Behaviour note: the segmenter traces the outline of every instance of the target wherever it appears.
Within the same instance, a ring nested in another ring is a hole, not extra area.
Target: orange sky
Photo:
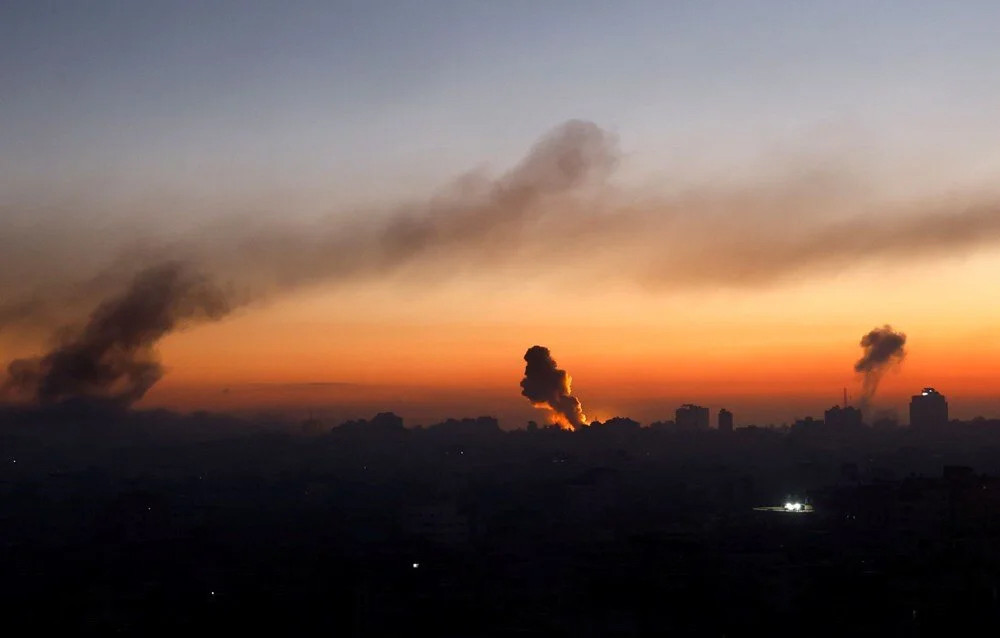
[[[249,308],[228,319],[168,337],[160,347],[169,374],[143,403],[180,408],[233,409],[259,406],[280,410],[339,406],[351,414],[369,409],[393,409],[423,421],[482,412],[500,413],[512,428],[531,416],[545,417],[518,395],[524,351],[533,344],[546,345],[574,380],[574,389],[591,419],[626,414],[645,420],[670,417],[677,402],[686,401],[738,408],[738,423],[755,420],[781,422],[819,411],[838,401],[843,386],[855,393],[859,383],[852,371],[862,333],[887,322],[908,334],[908,357],[900,368],[884,378],[879,405],[905,415],[906,398],[925,385],[934,385],[951,398],[953,414],[970,417],[1000,406],[1000,298],[992,294],[994,273],[1000,272],[1000,251],[912,266],[867,268],[760,290],[668,293],[631,287],[543,282],[521,284],[497,277],[407,287],[399,283],[357,284],[337,290],[312,289],[270,305]]]
[[[7,52],[0,139],[17,152],[0,153],[0,364],[45,353],[53,329],[81,325],[102,301],[119,299],[139,272],[176,260],[223,291],[234,314],[172,335],[157,344],[168,372],[139,405],[213,409],[336,410],[354,415],[389,408],[419,420],[489,411],[516,425],[537,413],[518,392],[525,349],[543,344],[571,375],[589,416],[669,417],[675,404],[690,401],[733,408],[738,422],[787,420],[822,410],[859,383],[852,371],[862,333],[888,323],[909,335],[907,361],[885,379],[880,405],[905,413],[906,397],[928,384],[948,395],[955,415],[1000,414],[1000,221],[998,108],[992,10],[898,9],[875,2],[859,21],[838,3],[816,3],[763,20],[757,3],[736,3],[727,11],[692,2],[678,21],[676,3],[643,3],[643,10],[577,7],[572,17],[541,2],[523,16],[498,3],[455,3],[445,13],[419,2],[404,14],[359,2],[356,23],[320,3],[301,15],[278,4],[262,23],[242,9],[237,21],[210,2],[163,13],[26,10],[0,45]]]

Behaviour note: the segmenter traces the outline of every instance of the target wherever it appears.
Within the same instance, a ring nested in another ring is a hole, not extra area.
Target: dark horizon
[[[365,638],[888,636],[1000,636],[1000,223],[1000,3],[993,1],[690,2],[255,0],[3,0],[0,11],[0,632],[59,636],[324,635]]]
[[[358,636],[406,635],[416,628],[442,636],[549,635],[590,631],[603,635],[800,635],[808,622],[811,636],[863,631],[899,636],[1000,627],[1000,607],[991,593],[1000,583],[1000,567],[989,548],[1000,540],[1000,421],[903,428],[803,423],[787,430],[644,427],[623,417],[573,432],[555,426],[503,431],[492,417],[452,419],[428,428],[407,429],[402,418],[388,412],[332,427],[308,422],[277,428],[274,421],[75,404],[0,412],[0,509],[4,535],[0,550],[0,608],[9,624],[80,634],[169,635],[185,631],[325,631]]]

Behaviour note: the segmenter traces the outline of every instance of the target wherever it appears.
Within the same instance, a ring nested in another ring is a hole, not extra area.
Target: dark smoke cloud
[[[991,191],[935,197],[915,196],[911,202],[888,203],[850,173],[818,176],[806,171],[791,171],[760,184],[740,185],[723,182],[672,186],[672,193],[659,195],[613,188],[603,181],[620,161],[615,137],[592,123],[574,120],[553,129],[536,143],[521,162],[499,177],[467,176],[423,203],[308,223],[292,221],[279,210],[255,215],[230,215],[187,233],[131,226],[119,249],[90,230],[26,221],[0,227],[0,328],[62,323],[122,289],[138,270],[166,260],[187,261],[232,292],[235,305],[265,299],[302,286],[340,284],[373,279],[439,280],[501,266],[518,269],[516,276],[627,279],[661,290],[758,287],[880,263],[894,266],[936,255],[946,256],[1000,243],[1000,197]],[[114,259],[98,263],[94,255],[112,255]],[[4,217],[17,211],[0,210]]]
[[[878,261],[894,264],[1000,243],[1000,196],[978,194],[887,206],[851,181],[796,175],[749,187],[717,182],[676,189],[672,194],[656,196],[613,188],[604,181],[620,161],[615,137],[592,123],[575,120],[560,125],[541,138],[512,169],[493,179],[483,175],[466,177],[427,201],[389,210],[377,210],[345,220],[344,215],[311,223],[290,221],[281,209],[262,215],[230,215],[186,232],[154,224],[155,215],[137,214],[124,231],[76,221],[95,215],[60,209],[44,218],[28,201],[19,212],[8,201],[0,211],[0,328],[50,327],[81,322],[93,308],[124,293],[137,273],[164,263],[180,263],[226,291],[229,308],[262,301],[308,285],[335,285],[367,280],[435,281],[501,266],[518,268],[516,277],[556,277],[571,272],[574,279],[625,278],[662,289],[768,286],[792,278],[839,271]],[[10,370],[21,379],[34,375],[30,365],[19,364]]]
[[[638,227],[655,228],[682,239],[652,259],[638,278],[666,288],[690,288],[708,285],[741,288],[763,287],[798,278],[841,272],[876,262],[891,267],[927,258],[969,253],[978,248],[1000,244],[1000,197],[930,201],[902,205],[868,206],[872,210],[847,217],[812,214],[823,209],[820,200],[829,194],[814,192],[815,201],[803,201],[797,197],[786,198],[781,194],[734,194],[730,197],[712,197],[704,200],[660,203],[656,209],[642,213]],[[798,220],[787,219],[789,211],[802,215]],[[707,251],[712,253],[712,259],[702,258]],[[764,206],[759,198],[772,201]]]
[[[558,208],[557,203],[577,188],[596,183],[610,174],[618,159],[616,138],[592,123],[573,119],[551,130],[532,147],[523,160],[498,178],[465,179],[457,186],[427,201],[380,214],[376,211],[353,221],[327,220],[298,226],[276,215],[226,217],[194,232],[171,236],[165,232],[131,236],[129,249],[110,263],[96,268],[82,257],[71,262],[72,248],[49,236],[58,230],[42,235],[36,243],[63,246],[60,261],[79,264],[62,272],[47,272],[58,266],[37,257],[48,250],[0,251],[0,284],[8,291],[0,303],[0,327],[65,322],[67,313],[82,311],[124,287],[137,270],[168,260],[193,264],[208,277],[225,284],[239,305],[316,283],[340,283],[375,277],[432,275],[436,278],[518,255],[517,245],[525,242],[526,227]],[[0,247],[32,244],[22,230],[0,227]],[[83,234],[83,244],[96,241]]]
[[[875,328],[861,338],[860,344],[863,349],[863,356],[855,363],[854,370],[863,375],[861,407],[865,408],[869,405],[877,389],[884,372],[904,359],[906,354],[904,347],[906,340],[906,335],[893,329],[889,324],[879,328]]]
[[[565,370],[559,369],[546,347],[536,345],[528,349],[524,356],[526,362],[525,375],[520,384],[522,388],[522,395],[526,397],[537,407],[544,407],[552,411],[552,421],[565,428],[578,429],[587,425],[587,420],[579,400],[571,394],[571,378]]]
[[[499,179],[480,181],[476,186],[442,194],[428,203],[397,211],[379,224],[317,229],[306,242],[300,232],[272,233],[246,242],[245,247],[265,262],[267,271],[262,278],[277,277],[280,286],[293,286],[316,281],[339,281],[352,278],[392,275],[407,267],[412,275],[425,268],[438,266],[435,275],[453,270],[455,266],[478,266],[510,255],[523,240],[524,229],[554,208],[553,200],[609,175],[618,158],[615,138],[592,123],[573,120],[555,128],[534,145],[522,161]]]
[[[200,245],[195,239],[132,252],[127,260],[121,258],[97,275],[73,284],[53,285],[0,305],[0,325],[43,320],[54,310],[60,319],[96,296],[105,296],[84,327],[42,358],[14,361],[8,366],[7,394],[32,398],[43,404],[81,397],[106,399],[128,405],[141,398],[163,374],[154,346],[161,337],[190,321],[220,319],[232,308],[316,281],[338,281],[391,274],[407,266],[416,266],[448,257],[474,261],[502,247],[498,239],[512,240],[547,199],[607,174],[616,162],[615,139],[590,122],[569,121],[543,137],[517,166],[496,181],[483,183],[477,191],[453,194],[391,216],[383,223],[315,229],[300,232],[279,227],[243,231],[227,226]],[[137,266],[145,268],[123,293],[118,292]],[[181,258],[186,267],[178,261],[158,262],[168,256]],[[223,282],[228,294],[223,298],[216,282]]]
[[[125,292],[100,304],[81,328],[65,332],[57,345],[44,356],[33,359],[19,359],[9,363],[6,393],[45,405],[72,399],[92,399],[127,406],[138,400],[161,378],[163,371],[155,349],[157,342],[165,335],[189,323],[220,318],[229,312],[229,305],[222,292],[201,276],[175,263],[168,263],[139,273]]]

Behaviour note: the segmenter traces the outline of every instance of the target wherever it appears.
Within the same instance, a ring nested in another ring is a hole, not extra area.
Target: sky
[[[907,357],[884,378],[875,406],[903,417],[908,396],[931,384],[948,396],[955,416],[1000,415],[1000,300],[994,292],[1000,257],[1000,143],[999,8],[994,2],[386,2],[95,2],[6,2],[0,5],[0,232],[0,353],[6,361],[33,357],[70,338],[101,300],[120,295],[137,273],[162,260],[179,260],[226,291],[231,308],[212,320],[188,314],[150,347],[164,372],[137,405],[189,409],[304,411],[351,417],[391,409],[418,422],[477,413],[497,414],[507,428],[545,417],[519,394],[524,352],[535,343],[549,347],[590,417],[668,418],[682,401],[730,408],[739,424],[787,422],[838,403],[844,388],[856,395],[860,337],[886,323],[907,333]]]

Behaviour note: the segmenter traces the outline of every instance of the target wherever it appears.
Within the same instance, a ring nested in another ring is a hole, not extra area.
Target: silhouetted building
[[[820,430],[824,424],[823,420],[814,419],[812,416],[807,417],[795,420],[791,427],[792,430],[797,432],[816,431]]]
[[[883,430],[892,430],[898,428],[899,424],[896,418],[890,415],[884,415],[877,417],[871,425],[874,429]]]
[[[657,421],[653,422],[648,426],[652,430],[673,431],[676,429],[676,425],[674,421],[669,420],[667,421]]]
[[[912,396],[910,404],[910,427],[939,427],[948,424],[948,405],[945,397],[932,388],[928,387],[923,389],[920,394]]]
[[[391,412],[385,412],[378,414],[370,420],[363,419],[347,421],[334,428],[333,431],[342,434],[350,433],[381,434],[401,432],[405,431],[403,419]]]
[[[435,433],[440,434],[462,435],[463,434],[487,434],[500,432],[499,423],[495,418],[483,416],[476,418],[468,418],[458,419],[450,418],[443,422],[431,425],[426,429],[435,431]]]
[[[834,406],[824,412],[824,421],[825,425],[831,428],[847,428],[858,427],[862,425],[862,414],[860,410],[851,406],[842,407],[838,406]]]
[[[637,430],[641,427],[640,423],[632,419],[625,417],[614,417],[603,422],[597,421],[592,422],[591,425],[598,428],[602,427],[623,430]]]
[[[723,407],[718,414],[718,430],[721,432],[732,432],[734,426],[733,413]]]
[[[675,419],[676,427],[681,430],[707,429],[709,426],[709,408],[691,404],[684,404],[675,411]]]

